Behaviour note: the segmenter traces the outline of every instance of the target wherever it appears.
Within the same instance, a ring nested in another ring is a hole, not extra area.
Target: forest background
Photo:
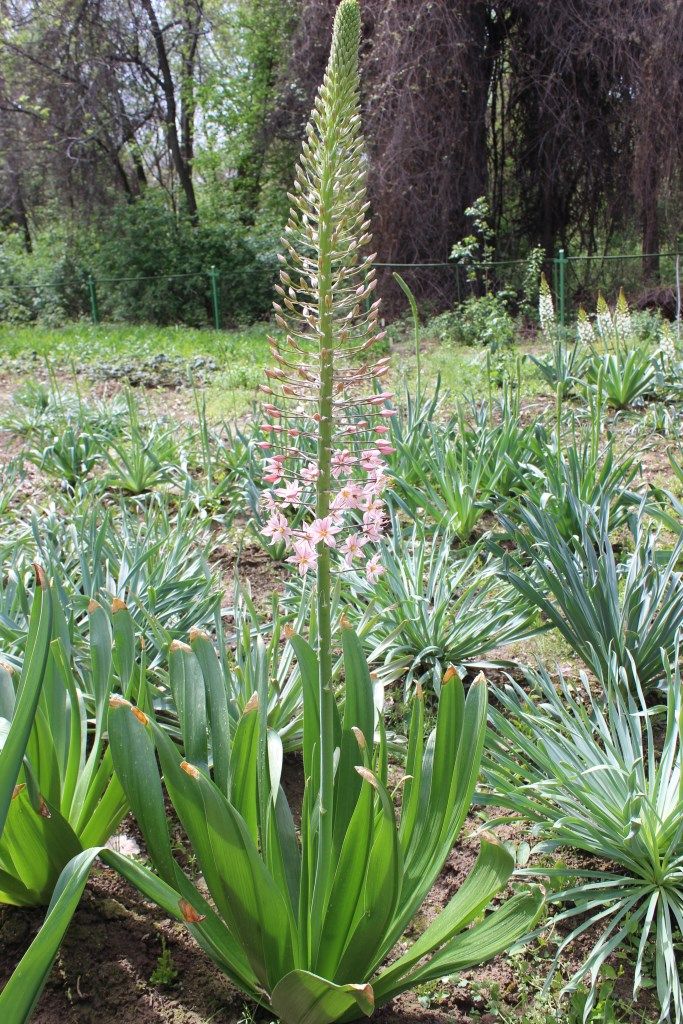
[[[202,325],[212,320],[211,287],[220,284],[221,316],[226,324],[253,321],[268,314],[278,243],[290,204],[286,195],[315,86],[321,80],[335,0],[0,0],[0,321],[71,320],[90,313],[91,281],[97,281],[100,312],[106,319]],[[683,5],[677,0],[566,0],[365,0],[362,61],[363,103],[377,261],[383,265],[380,282],[389,316],[402,306],[390,272],[399,265],[422,304],[438,312],[459,298],[463,280],[474,290],[486,287],[478,274],[453,275],[452,249],[490,261],[527,260],[539,247],[546,264],[560,249],[576,259],[572,293],[580,301],[605,280],[605,256],[630,256],[617,275],[635,297],[671,284],[671,261],[663,265],[659,252],[680,252],[683,203]],[[485,200],[477,232],[466,212],[482,196]]]

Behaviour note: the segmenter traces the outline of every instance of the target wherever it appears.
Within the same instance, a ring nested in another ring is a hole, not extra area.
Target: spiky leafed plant
[[[271,440],[272,526],[292,548],[298,571],[316,570],[316,637],[312,646],[299,636],[291,636],[303,680],[303,755],[305,786],[299,831],[281,785],[282,741],[267,725],[267,692],[255,693],[232,732],[218,659],[207,637],[194,633],[190,645],[175,645],[172,670],[185,757],[150,716],[118,697],[109,709],[112,757],[158,873],[120,857],[116,866],[146,895],[187,926],[202,948],[243,991],[287,1024],[328,1024],[356,1019],[406,989],[490,958],[524,934],[539,913],[542,899],[537,890],[520,893],[495,912],[481,916],[513,871],[513,859],[503,847],[486,842],[472,871],[443,912],[405,952],[387,966],[387,958],[428,893],[462,828],[476,782],[486,726],[486,686],[482,677],[467,694],[453,669],[443,681],[435,731],[424,741],[424,702],[418,694],[412,710],[400,823],[388,788],[387,742],[381,713],[358,635],[342,623],[345,700],[340,710],[333,689],[332,568],[339,551],[347,565],[363,558],[382,528],[383,423],[369,424],[368,411],[383,409],[387,396],[370,388],[387,364],[364,365],[363,356],[377,339],[377,304],[362,310],[374,287],[370,257],[362,254],[368,235],[356,70],[361,21],[358,0],[342,0],[337,12],[330,61],[307,134],[287,238],[288,257],[278,317],[288,336],[285,346],[272,345],[278,366],[271,376],[268,435]],[[196,854],[211,900],[188,878],[174,858],[166,820],[159,763],[166,789]],[[281,427],[278,400],[302,405],[309,415],[305,430],[317,440],[317,463],[304,466],[294,437]],[[311,500],[312,516],[294,533],[277,501],[287,507]],[[60,895],[82,888],[88,864],[80,860],[60,887]],[[371,426],[377,439],[360,452],[344,443]],[[366,575],[373,580],[381,570],[378,553],[366,559]],[[0,1010],[9,1008],[8,1024],[18,1019],[3,991]]]

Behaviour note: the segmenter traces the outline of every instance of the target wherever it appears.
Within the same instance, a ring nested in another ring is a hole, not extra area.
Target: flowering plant
[[[365,356],[377,340],[378,302],[362,310],[374,290],[371,256],[361,255],[368,240],[360,126],[357,59],[360,33],[359,0],[342,0],[337,9],[330,62],[314,108],[297,174],[277,316],[287,335],[285,345],[271,344],[277,366],[270,373],[267,438],[272,507],[270,529],[289,543],[299,572],[316,574],[316,624],[313,646],[300,635],[291,635],[303,682],[303,760],[305,787],[298,828],[282,784],[283,742],[268,724],[268,693],[264,684],[248,701],[235,728],[230,723],[230,691],[209,637],[193,630],[189,644],[173,643],[169,673],[183,740],[182,753],[152,716],[118,695],[111,700],[108,719],[113,762],[141,830],[154,871],[109,850],[103,855],[152,900],[187,927],[200,946],[243,992],[287,1024],[326,1024],[354,1020],[405,990],[489,959],[525,933],[541,911],[539,890],[521,892],[492,913],[483,913],[513,872],[514,860],[504,847],[485,841],[473,870],[441,913],[414,943],[387,965],[387,958],[423,902],[462,828],[476,783],[486,730],[487,693],[483,676],[466,693],[454,669],[445,671],[434,732],[424,740],[424,698],[418,693],[412,707],[399,822],[389,786],[387,741],[380,705],[357,634],[342,621],[345,700],[338,706],[333,685],[331,561],[363,559],[368,578],[379,575],[379,559],[365,550],[381,532],[381,495],[384,485],[382,414],[388,394],[369,387],[387,374],[387,361],[367,362]],[[164,804],[163,783],[192,846],[210,897],[187,876],[174,857]],[[318,458],[302,466],[299,436],[282,429],[280,401],[303,407]],[[60,898],[78,898],[97,847],[59,879]],[[288,535],[287,512],[314,497],[309,525]],[[358,453],[345,443],[371,428],[374,440]],[[32,946],[28,961],[46,963]]]

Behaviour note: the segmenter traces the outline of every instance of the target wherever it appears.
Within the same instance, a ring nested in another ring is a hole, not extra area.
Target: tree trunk
[[[192,224],[198,225],[198,211],[192,176],[191,162],[185,158],[178,133],[178,115],[175,88],[162,31],[152,4],[151,0],[140,0],[147,15],[155,44],[165,102],[164,118],[166,127],[167,145],[185,197],[189,217]]]

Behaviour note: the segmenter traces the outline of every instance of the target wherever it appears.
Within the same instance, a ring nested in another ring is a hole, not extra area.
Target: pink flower
[[[349,452],[345,450],[336,450],[331,457],[332,475],[335,479],[339,478],[342,474],[347,474],[358,460]]]
[[[331,510],[336,511],[347,510],[357,508],[362,493],[358,485],[350,481],[340,488],[340,490],[334,498],[331,504]]]
[[[395,453],[396,449],[392,445],[385,441],[380,440],[377,444],[378,448],[382,455],[390,455]]]
[[[283,472],[283,466],[284,456],[275,456],[265,460],[264,467],[265,474],[264,481],[268,483],[278,483],[282,480]]]
[[[360,534],[355,533],[349,535],[342,546],[341,550],[344,555],[344,562],[346,566],[351,567],[354,559],[361,556],[363,547],[368,543],[368,539]]]
[[[380,563],[380,554],[375,554],[367,561],[365,569],[367,581],[371,583],[376,583],[381,575],[385,572],[385,568]]]
[[[340,532],[341,527],[334,525],[332,518],[328,516],[321,519],[317,519],[313,522],[305,527],[305,532],[310,543],[317,546],[321,542],[332,548],[336,546],[335,534]]]
[[[265,536],[271,538],[274,543],[283,542],[288,546],[290,542],[292,532],[286,519],[282,514],[276,513],[268,520],[266,525],[261,532]]]
[[[266,510],[272,514],[278,510],[278,506],[272,491],[269,490],[264,492],[261,497],[262,502]]]
[[[314,462],[309,462],[306,467],[301,469],[300,474],[303,481],[307,484],[312,484],[319,478],[319,470],[317,466]]]
[[[362,454],[360,460],[360,467],[366,472],[372,472],[385,466],[378,449],[369,449]]]
[[[317,562],[317,558],[316,553],[308,541],[303,539],[295,542],[294,547],[294,554],[287,559],[287,561],[296,565],[301,576],[305,575],[309,569],[315,569]]]
[[[372,474],[366,485],[363,488],[363,495],[370,501],[377,498],[382,493],[386,486],[387,478],[381,473]]]
[[[296,481],[289,482],[282,488],[277,489],[275,493],[281,500],[282,507],[285,508],[291,505],[293,507],[299,504],[299,500],[301,493],[301,485]]]
[[[363,532],[367,539],[375,543],[381,539],[384,518],[381,510],[372,510],[365,513],[363,517]]]

